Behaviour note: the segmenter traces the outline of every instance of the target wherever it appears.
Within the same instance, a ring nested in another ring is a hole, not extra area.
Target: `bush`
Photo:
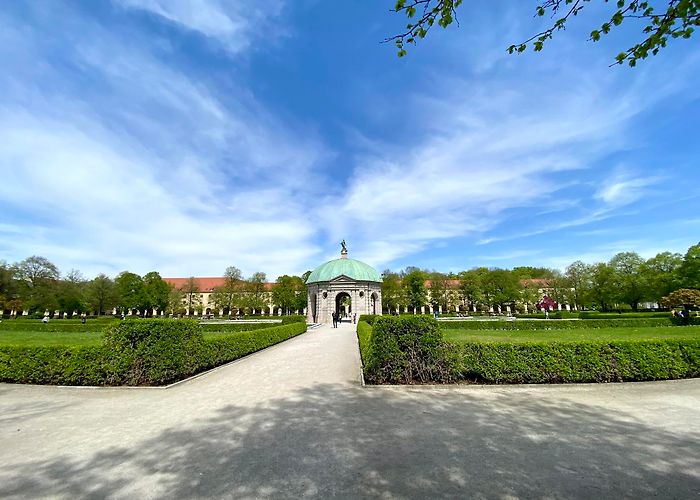
[[[106,332],[103,346],[75,347],[71,346],[33,347],[0,346],[0,382],[75,385],[160,385],[182,379],[204,370],[233,360],[287,339],[306,331],[306,324],[298,322],[245,332],[205,339],[199,324],[193,320],[134,319],[118,322]]]
[[[148,319],[140,320],[129,319],[119,323],[106,330],[104,341],[105,347],[111,352],[121,354],[118,358],[119,364],[116,371],[124,374],[125,378],[122,382],[128,385],[161,385],[192,374],[198,369],[196,355],[203,342],[202,330],[195,320]]]
[[[552,320],[546,321],[535,321],[521,320],[507,321],[503,320],[485,321],[470,320],[460,321],[452,321],[441,323],[442,328],[449,329],[488,330],[551,330],[611,328],[618,327],[651,327],[672,326],[671,320],[668,316],[667,318],[633,319],[601,320],[603,319],[593,320],[563,321]]]
[[[450,346],[443,340],[441,331],[436,320],[427,316],[397,317],[383,316],[375,320],[369,340],[369,347],[364,348],[367,357],[365,365],[365,378],[372,383],[399,383],[408,384],[416,382],[448,382],[452,380],[455,370],[454,357],[450,352]]]
[[[650,340],[605,342],[595,341],[531,343],[469,343],[454,347],[461,352],[462,378],[470,380],[491,383],[550,383],[605,382],[660,380],[696,377],[700,374],[700,340],[694,339],[677,340]]]

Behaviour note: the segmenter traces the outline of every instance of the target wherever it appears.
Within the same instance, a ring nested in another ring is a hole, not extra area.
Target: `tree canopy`
[[[672,39],[688,39],[693,35],[695,26],[700,26],[700,0],[670,0],[663,2],[648,0],[604,0],[605,4],[610,4],[612,12],[598,25],[592,27],[588,40],[596,42],[623,24],[636,23],[640,30],[637,41],[617,54],[611,66],[626,63],[633,68],[638,61],[657,54]],[[396,44],[399,57],[407,55],[407,45],[414,44],[420,39],[424,38],[435,23],[444,29],[457,21],[457,8],[462,4],[462,0],[396,0],[393,11],[406,16],[409,22],[406,26],[406,30],[384,40]],[[541,17],[548,16],[553,20],[546,29],[522,41],[510,44],[506,49],[509,54],[523,53],[529,47],[536,51],[541,51],[547,41],[552,39],[556,33],[566,29],[568,23],[575,17],[590,3],[594,1],[602,4],[601,0],[538,0],[535,6],[535,15]]]

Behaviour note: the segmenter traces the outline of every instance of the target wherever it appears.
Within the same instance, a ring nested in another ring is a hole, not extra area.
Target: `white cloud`
[[[11,31],[12,46],[42,68],[43,79],[27,85],[22,60],[10,60],[0,82],[10,91],[0,98],[0,196],[4,216],[0,231],[0,249],[7,260],[19,260],[31,254],[43,254],[63,269],[80,268],[86,275],[127,269],[142,273],[155,269],[170,276],[220,274],[228,265],[236,265],[248,274],[262,269],[272,278],[283,273],[303,272],[318,251],[313,242],[314,228],[298,196],[301,189],[314,193],[313,172],[325,162],[327,151],[307,130],[303,135],[268,111],[245,89],[229,88],[225,102],[218,99],[207,83],[161,63],[144,44],[133,45],[118,33],[111,33],[73,13],[54,20],[61,35],[74,23],[80,24],[83,37],[63,40],[63,56],[90,78],[92,83],[77,93],[71,88],[74,76],[49,58],[41,28]]]
[[[118,3],[127,8],[143,10],[154,14],[188,30],[194,31],[219,42],[230,52],[237,53],[249,48],[255,36],[262,37],[264,33],[269,37],[281,31],[271,29],[271,22],[280,15],[284,3],[280,0],[267,0],[263,1],[239,0],[231,2],[222,2],[215,0],[117,0]]]
[[[619,206],[628,205],[637,201],[649,193],[649,187],[660,182],[662,178],[657,176],[649,177],[636,177],[629,173],[623,172],[618,172],[610,178],[606,180],[604,184],[596,193],[595,197],[607,204],[613,206]]]

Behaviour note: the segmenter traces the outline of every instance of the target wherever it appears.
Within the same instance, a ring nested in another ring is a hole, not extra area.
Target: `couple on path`
[[[336,328],[338,327],[338,323],[342,322],[342,319],[340,313],[336,312],[333,312],[332,315],[333,323],[333,327]]]

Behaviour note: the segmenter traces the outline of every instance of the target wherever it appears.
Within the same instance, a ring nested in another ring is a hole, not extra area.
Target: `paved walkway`
[[[205,498],[258,498],[343,497],[421,498],[444,497],[475,498],[698,498],[700,487],[700,379],[659,383],[558,386],[479,386],[394,388],[361,386],[354,325],[344,324],[338,329],[324,327],[169,389],[96,389],[0,385],[0,498]]]

